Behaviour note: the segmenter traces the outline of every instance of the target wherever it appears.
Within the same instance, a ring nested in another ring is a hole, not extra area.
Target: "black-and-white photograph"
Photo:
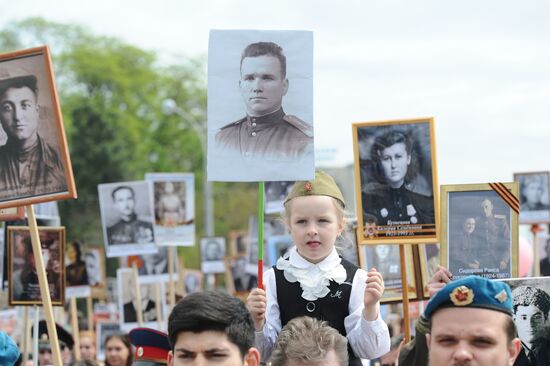
[[[432,118],[427,119],[362,123],[353,123],[355,150],[355,166],[356,192],[360,203],[357,208],[359,221],[358,235],[360,243],[369,244],[377,244],[390,241],[395,242],[397,237],[401,243],[437,242],[438,207],[437,176],[435,161],[435,145]]]
[[[530,172],[528,173],[514,173],[514,181],[519,183],[520,212],[519,217],[520,224],[524,224],[545,223],[550,222],[549,192],[550,188],[550,172]]]
[[[48,48],[46,46],[0,55],[0,204],[0,208],[17,206],[44,201],[56,200],[77,197],[67,145],[65,138],[62,117],[55,89],[52,65]]]
[[[195,238],[195,218],[194,175],[187,173],[147,173],[145,176],[146,181],[152,182],[151,187],[151,195],[154,199],[154,212],[155,216],[154,227],[155,242],[161,246],[193,246]]]
[[[380,303],[402,301],[401,267],[400,262],[400,253],[399,245],[383,245],[366,245],[360,246],[360,267],[367,271],[374,268],[381,273],[384,279],[385,290]],[[405,250],[405,254],[407,266],[407,279],[408,283],[409,299],[417,299],[417,290],[411,245],[406,245]]]
[[[104,256],[104,252],[101,248],[95,247],[87,247],[85,251],[84,258],[85,263],[86,267],[88,280],[88,284],[93,287],[98,286],[104,282],[105,274]]]
[[[229,232],[229,244],[232,256],[239,256],[246,255],[248,242],[248,238],[247,237],[248,233],[243,230],[234,230]]]
[[[517,251],[518,245],[517,214],[501,196],[487,185],[442,185],[442,212],[443,232],[441,244],[442,256],[442,264],[450,270],[455,280],[470,275],[477,275],[488,278],[497,279],[511,278],[517,276]],[[513,183],[508,186],[512,194],[517,191],[517,184]]]
[[[186,269],[184,272],[183,279],[185,293],[188,294],[195,292],[201,291],[203,284],[203,274],[201,271],[195,270]]]
[[[42,305],[42,299],[30,231],[28,227],[9,226],[8,231],[8,267],[9,305]],[[39,232],[42,254],[52,305],[63,306],[65,295],[64,257],[65,227],[39,227]]]
[[[208,76],[208,179],[215,181],[271,181],[312,179],[314,175],[313,92],[313,33],[308,31],[213,30],[209,39]]]
[[[119,322],[98,322],[97,325],[96,335],[97,341],[97,360],[104,361],[106,357],[105,346],[105,342],[107,338],[111,335],[122,334]]]
[[[284,201],[291,190],[294,183],[294,181],[275,181],[271,182],[265,182],[265,214],[273,214],[280,213],[284,211]]]
[[[421,244],[416,247],[418,247],[420,263],[421,276],[422,280],[423,296],[425,299],[429,299],[429,294],[427,286],[429,279],[432,278],[437,271],[440,264],[440,251],[439,244]]]
[[[344,232],[336,238],[335,246],[340,256],[345,259],[358,266],[359,266],[359,259],[357,239],[356,233],[357,227],[357,218],[346,218],[346,226]]]
[[[217,273],[225,273],[225,267],[226,245],[225,238],[221,237],[205,237],[200,239],[201,253],[201,271],[206,274]]]
[[[159,307],[161,314],[165,307],[163,302],[164,296],[164,283],[161,281],[157,281],[153,278],[147,278],[139,277],[141,298],[137,298],[136,289],[131,268],[119,268],[117,271],[117,277],[119,297],[119,304],[120,324],[122,329],[130,329],[137,326],[138,319],[137,317],[138,301],[140,301],[142,312],[143,322],[143,326],[148,327],[157,328],[157,306]],[[157,304],[156,299],[156,291],[155,286],[160,286],[159,293],[161,303]]]
[[[99,184],[98,189],[105,246],[107,257],[112,257],[155,253],[157,249],[154,239],[153,223],[154,215],[152,198],[150,194],[148,182],[142,181],[134,181],[132,182],[124,182],[104,184]]]
[[[65,259],[66,295],[68,298],[75,297],[86,297],[90,296],[91,291],[89,283],[87,267],[85,258],[84,247],[82,243],[78,241],[72,241],[67,244],[65,252]]]
[[[169,281],[169,247],[159,245],[157,253],[128,257],[126,265],[131,268],[130,260],[131,258],[136,259],[139,276],[155,277],[159,281]],[[178,264],[177,255],[173,255],[174,268],[174,278],[176,278],[178,271]]]
[[[517,328],[518,336],[521,340],[521,350],[519,355],[515,362],[515,365],[548,365],[550,358],[550,322],[549,318],[550,306],[550,277],[544,277],[542,278],[534,278],[512,279],[505,280],[510,286],[512,291],[513,313],[513,318]]]

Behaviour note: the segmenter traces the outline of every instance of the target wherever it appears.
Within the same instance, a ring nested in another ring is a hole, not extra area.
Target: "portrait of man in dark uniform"
[[[133,188],[129,186],[118,186],[111,193],[114,205],[119,214],[120,220],[113,225],[107,228],[107,235],[110,244],[149,243],[154,241],[152,224],[138,219],[135,209],[135,192]]]
[[[286,58],[281,47],[274,42],[257,42],[248,45],[244,50],[241,57],[240,66],[241,76],[239,82],[239,88],[246,107],[246,116],[222,127],[216,134],[216,141],[221,148],[239,151],[244,158],[261,158],[289,160],[297,157],[304,153],[308,147],[313,144],[313,127],[296,116],[286,114],[282,107],[282,101],[289,88],[289,81],[286,76]]]
[[[36,76],[25,72],[23,69],[13,68],[0,68],[0,120],[2,127],[6,134],[7,140],[4,145],[0,147],[0,199],[16,197],[21,198],[50,193],[62,192],[68,190],[62,161],[57,150],[38,133],[40,124],[45,122],[41,117],[40,106],[38,102],[38,81]]]
[[[312,178],[314,173],[313,82],[313,33],[308,31],[212,30],[210,34],[208,69],[208,124],[207,177],[213,181],[286,181]]]

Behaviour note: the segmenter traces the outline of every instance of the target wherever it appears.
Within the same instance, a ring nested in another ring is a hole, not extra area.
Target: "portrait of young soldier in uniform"
[[[122,182],[124,183],[100,184],[98,187],[104,235],[108,257],[117,256],[156,253],[157,249],[154,242],[153,221],[153,206],[147,182]]]
[[[432,162],[434,158],[432,119],[411,120],[410,123],[388,122],[354,124],[354,133],[356,137],[356,169],[357,195],[361,197],[361,208],[358,214],[362,220],[362,241],[390,239],[398,237],[404,242],[411,242],[410,238],[421,238],[432,239],[436,238],[436,208],[437,184]]]
[[[264,32],[248,33],[241,31],[229,31],[233,36],[235,63],[232,67],[232,78],[229,92],[238,90],[239,100],[235,100],[236,106],[229,106],[228,94],[220,95],[218,86],[224,86],[216,80],[221,70],[215,49],[221,46],[220,41],[227,40],[221,31],[212,31],[211,36],[211,50],[214,49],[209,66],[209,148],[212,148],[216,161],[211,161],[209,153],[208,164],[212,167],[216,166],[223,170],[214,169],[213,174],[215,180],[223,176],[224,180],[258,180],[256,167],[263,171],[278,172],[275,168],[289,165],[290,170],[302,174],[297,168],[313,162],[313,128],[311,114],[310,86],[303,81],[311,78],[311,70],[307,70],[310,55],[301,55],[308,51],[308,32],[292,32],[298,34],[297,38],[291,42],[289,37],[283,37],[287,32]],[[305,50],[292,46],[293,42],[306,43]],[[216,164],[219,159],[232,163],[230,167]],[[282,171],[277,173],[277,178],[293,173]],[[238,178],[230,172],[228,168],[241,174]],[[231,43],[224,42],[222,47],[231,48]],[[306,75],[300,74],[300,68],[306,69]],[[270,181],[275,178],[271,175],[265,175]],[[224,61],[234,60],[226,55]],[[287,104],[288,97],[295,100]]]
[[[63,199],[74,195],[67,193],[73,190],[71,176],[71,188],[69,188],[67,169],[70,173],[70,165],[68,161],[68,152],[64,149],[65,143],[58,132],[63,129],[61,118],[57,108],[57,100],[48,75],[48,57],[39,49],[35,49],[35,54],[0,60],[0,201],[26,200],[41,196],[52,195]]]

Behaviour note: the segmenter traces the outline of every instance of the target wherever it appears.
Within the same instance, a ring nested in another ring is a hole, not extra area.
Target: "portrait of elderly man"
[[[245,158],[260,158],[290,160],[303,154],[313,143],[313,130],[311,125],[295,116],[285,114],[282,105],[283,98],[287,93],[290,85],[286,72],[286,58],[282,48],[274,42],[257,42],[248,45],[241,54],[239,89],[245,104],[246,116],[222,127],[216,134],[216,141],[220,147],[237,151]]]
[[[67,190],[67,184],[64,172],[63,164],[56,149],[40,135],[39,130],[40,124],[46,122],[41,116],[41,108],[38,101],[38,80],[36,76],[16,67],[1,67],[0,72],[0,121],[7,138],[6,143],[0,147],[0,198],[22,198],[41,194],[62,192]]]

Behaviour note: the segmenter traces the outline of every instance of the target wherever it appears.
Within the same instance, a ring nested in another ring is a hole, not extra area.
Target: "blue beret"
[[[134,328],[129,333],[129,337],[132,344],[136,347],[135,351],[134,364],[139,366],[139,361],[152,361],[161,364],[166,364],[168,352],[170,351],[170,346],[168,337],[165,333],[149,328]]]
[[[512,316],[512,297],[509,285],[500,281],[494,281],[478,276],[468,276],[449,283],[436,294],[429,302],[425,309],[424,315],[426,319],[430,319],[434,312],[443,307],[466,307],[483,308],[500,311]]]
[[[0,331],[0,365],[14,365],[19,357],[20,353],[16,344],[6,333]]]

